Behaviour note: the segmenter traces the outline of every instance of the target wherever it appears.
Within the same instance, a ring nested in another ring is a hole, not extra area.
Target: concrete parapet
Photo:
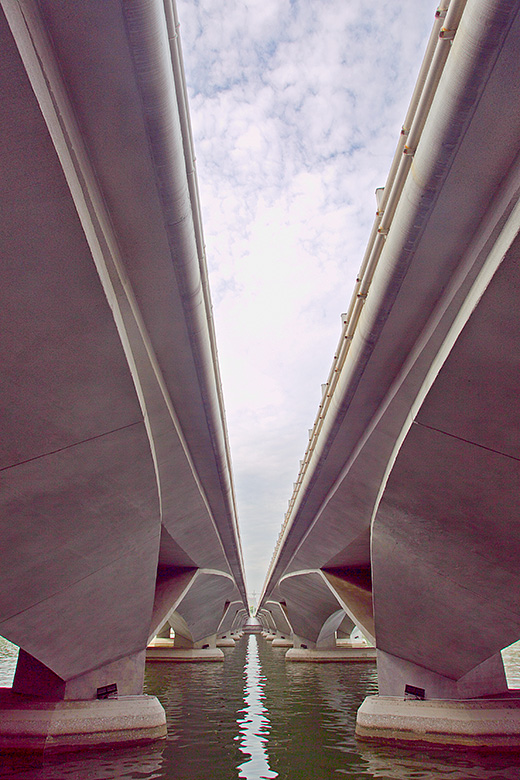
[[[274,641],[275,637],[276,639],[276,634],[264,633],[262,634],[267,641]]]
[[[510,697],[491,699],[443,700],[404,700],[400,697],[382,696],[367,696],[357,714],[356,736],[363,741],[409,745],[443,745],[489,749],[520,749],[520,691],[514,691]]]
[[[202,649],[194,648],[180,648],[166,647],[148,646],[146,653],[146,662],[220,662],[224,660],[224,654],[222,650],[218,648],[206,648]]]
[[[125,745],[147,742],[166,737],[166,722],[164,710],[156,697],[146,695],[121,697],[112,699],[51,701],[40,697],[33,697],[15,693],[10,688],[1,688],[0,693],[0,750],[11,751],[62,752],[95,747]]]
[[[337,662],[376,662],[376,649],[372,647],[349,647],[330,649],[302,648],[290,648],[285,655],[285,661],[296,662],[314,662],[318,663]]]

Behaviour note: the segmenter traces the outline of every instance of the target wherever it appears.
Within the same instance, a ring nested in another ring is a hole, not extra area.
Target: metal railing
[[[435,19],[415,87],[400,135],[385,186],[376,191],[377,211],[347,313],[342,315],[343,326],[340,338],[326,383],[322,387],[322,398],[313,426],[309,431],[309,442],[303,458],[300,462],[300,468],[270,563],[259,605],[262,601],[277,563],[280,551],[291,525],[291,521],[299,492],[311,460],[354,335],[387,236],[417,148],[427,116],[434,98],[466,1],[462,0],[442,0],[435,14]]]

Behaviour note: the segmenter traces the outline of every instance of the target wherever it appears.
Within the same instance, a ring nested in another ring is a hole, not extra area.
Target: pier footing
[[[273,639],[272,643],[272,647],[287,648],[292,648],[293,646],[293,641],[282,637],[278,638]]]
[[[189,648],[157,647],[148,647],[146,651],[146,662],[220,662],[224,661],[224,654],[222,650],[218,648],[203,648],[205,649]]]
[[[514,696],[490,699],[442,700],[404,700],[399,697],[373,696],[367,697],[358,711],[356,730],[356,736],[363,741],[401,745],[405,746],[430,745],[485,749],[520,749],[520,692],[515,692]]]
[[[227,636],[225,637],[217,638],[216,642],[216,646],[217,648],[228,647],[235,647],[235,641],[232,636]]]
[[[124,696],[114,699],[92,700],[71,700],[51,701],[15,693],[9,688],[0,689],[0,750],[22,752],[61,752],[92,748],[120,746],[149,742],[166,737],[166,722],[164,710],[156,697],[146,695]]]
[[[320,649],[292,648],[288,650],[285,656],[285,660],[291,662],[314,662],[318,663],[337,662],[375,662],[376,658],[376,649],[372,647],[345,647],[343,648]]]

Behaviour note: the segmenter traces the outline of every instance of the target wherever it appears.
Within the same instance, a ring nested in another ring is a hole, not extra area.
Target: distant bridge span
[[[142,694],[145,646],[174,608],[190,628],[192,641],[201,641],[235,619],[230,603],[247,601],[207,280],[193,153],[174,5],[169,1],[2,0],[0,16],[0,122],[2,127],[0,188],[2,289],[2,382],[0,634],[21,647],[14,691],[68,700],[95,699],[97,689],[116,682],[120,695]]]
[[[453,699],[501,694],[507,689],[499,650],[520,637],[520,612],[517,595],[520,582],[519,477],[520,310],[518,300],[520,285],[520,111],[520,22],[518,6],[509,2],[453,1],[438,17],[389,178],[379,197],[378,213],[335,359],[260,602],[279,601],[292,626],[296,643],[315,644],[327,613],[341,605],[377,644],[380,695],[402,697],[406,682],[426,691],[426,698]]]

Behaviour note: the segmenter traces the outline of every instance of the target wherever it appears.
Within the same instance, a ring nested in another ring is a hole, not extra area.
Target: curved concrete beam
[[[3,424],[1,521],[2,547],[9,563],[0,573],[0,633],[24,648],[17,685],[36,668],[55,691],[61,686],[89,698],[117,672],[121,693],[141,693],[143,652],[149,635],[179,599],[196,636],[222,617],[225,603],[245,591],[208,292],[193,165],[184,152],[191,147],[177,37],[170,36],[173,10],[169,3],[108,2],[92,5],[72,0],[65,13],[62,4],[3,0],[0,15],[0,111],[3,127],[1,209],[5,228],[1,249],[3,268],[2,309],[9,322],[0,339],[4,378],[1,400],[9,415]],[[216,609],[212,618],[194,603],[196,592]],[[146,80],[140,57],[145,51],[149,68]]]

